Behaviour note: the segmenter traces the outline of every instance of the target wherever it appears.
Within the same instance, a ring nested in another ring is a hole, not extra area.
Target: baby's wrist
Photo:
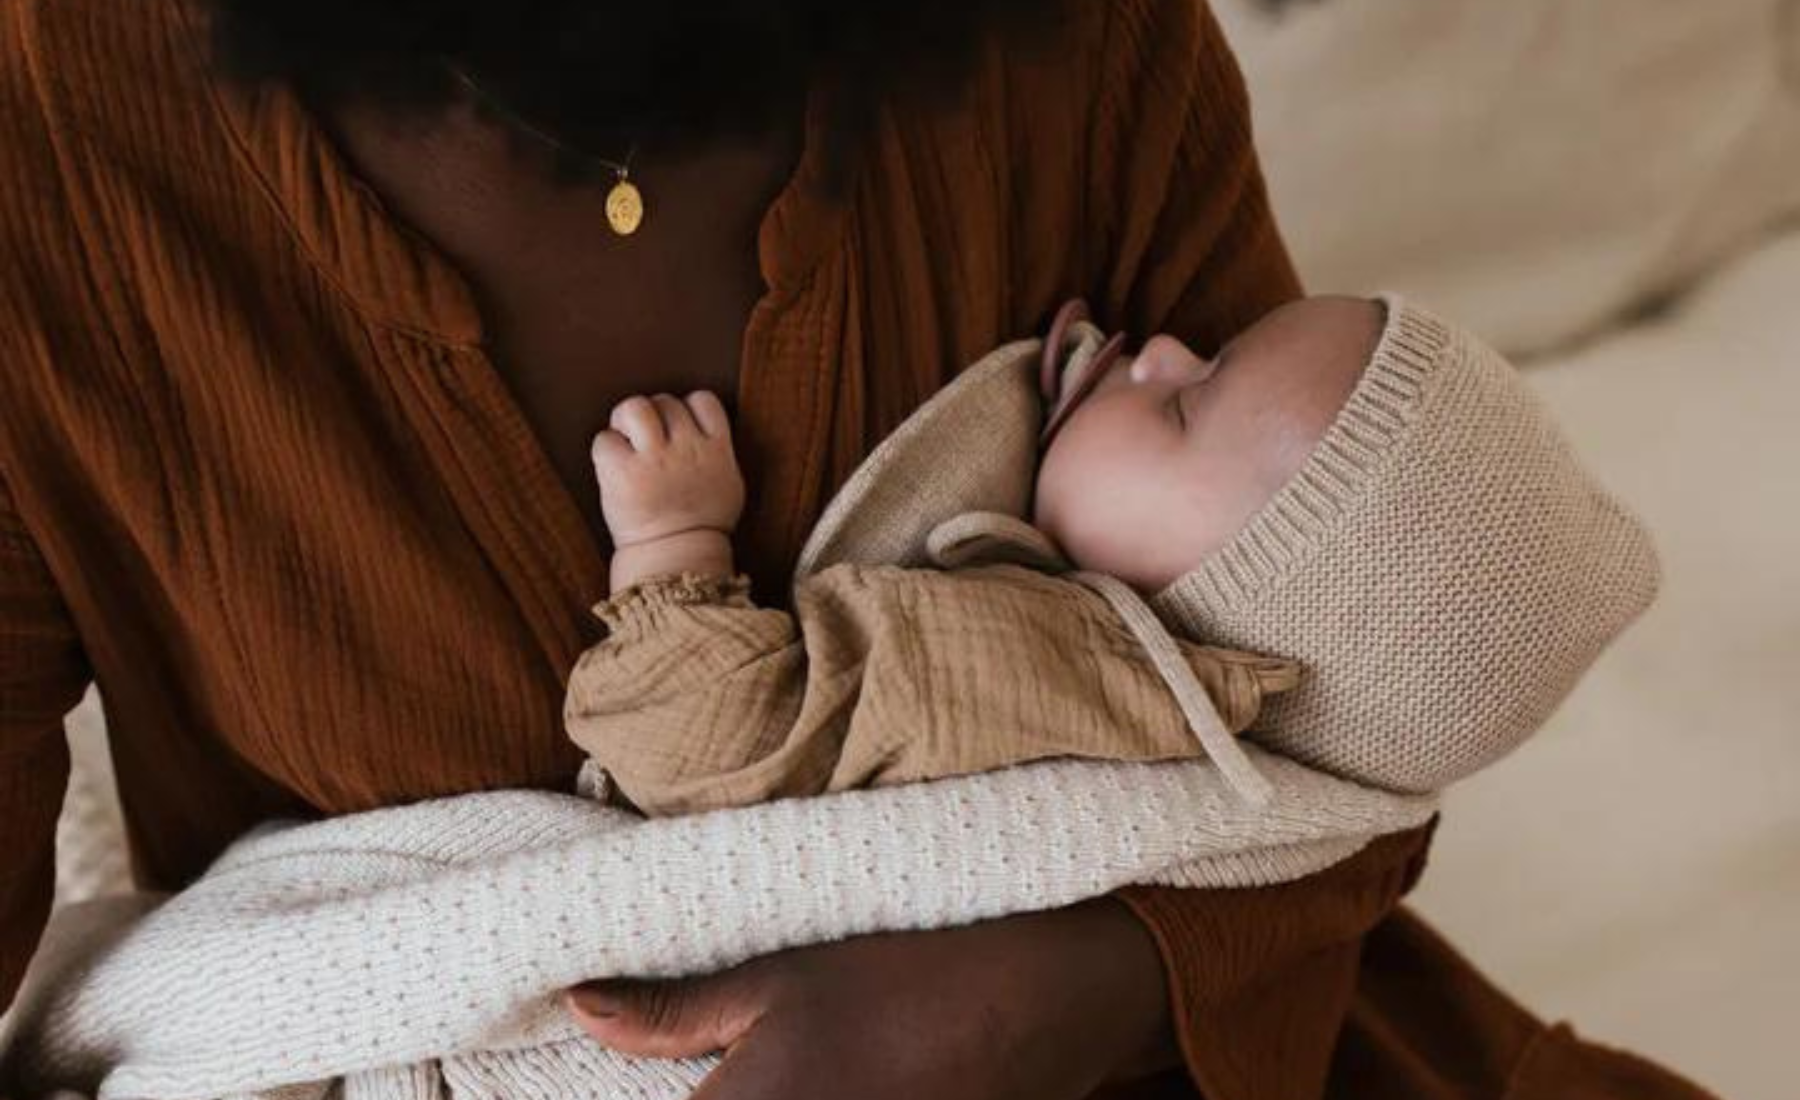
[[[611,591],[619,593],[657,577],[687,574],[711,578],[728,579],[735,574],[735,568],[730,533],[716,528],[693,528],[617,546],[612,557],[610,569]]]

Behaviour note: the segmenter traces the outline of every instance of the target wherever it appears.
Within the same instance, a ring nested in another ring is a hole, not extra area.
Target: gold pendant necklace
[[[643,193],[631,178],[631,168],[637,152],[634,145],[623,162],[611,161],[574,148],[519,115],[489,93],[460,66],[447,57],[440,59],[459,84],[486,109],[499,117],[512,127],[526,134],[558,155],[594,164],[610,170],[617,180],[606,197],[605,212],[608,225],[618,237],[630,237],[639,231],[647,216],[647,206]]]
[[[609,193],[606,202],[606,214],[609,225],[618,236],[627,237],[636,233],[641,226],[645,215],[645,206],[642,194],[638,187],[630,181],[628,167],[617,170],[617,181]]]

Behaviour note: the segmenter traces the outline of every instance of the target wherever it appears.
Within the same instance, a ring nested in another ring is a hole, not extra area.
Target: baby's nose
[[[1138,383],[1159,382],[1174,384],[1186,384],[1206,379],[1213,372],[1213,363],[1195,353],[1179,340],[1169,335],[1158,335],[1149,340],[1141,350],[1131,366],[1131,380]]]

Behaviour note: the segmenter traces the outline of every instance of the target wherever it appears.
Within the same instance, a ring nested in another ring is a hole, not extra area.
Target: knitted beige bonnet
[[[1271,699],[1257,741],[1329,772],[1400,791],[1438,790],[1497,759],[1537,730],[1605,647],[1652,602],[1659,583],[1658,561],[1646,531],[1581,465],[1565,437],[1515,369],[1479,340],[1422,310],[1390,297],[1385,330],[1371,362],[1340,415],[1297,476],[1221,551],[1151,600],[1152,608],[1176,632],[1298,660],[1305,670],[1299,689]]]
[[[1377,350],[1346,405],[1303,469],[1224,549],[1148,602],[1162,624],[1195,640],[1294,659],[1306,666],[1301,688],[1268,702],[1252,739],[1332,775],[1395,791],[1439,790],[1511,750],[1536,730],[1607,644],[1649,604],[1659,583],[1655,553],[1642,527],[1593,481],[1514,368],[1474,338],[1399,299],[1385,299],[1389,314]],[[1057,573],[1069,568],[1043,536],[1026,524],[1044,415],[1037,376],[1045,342],[1030,339],[1002,347],[962,373],[875,450],[827,508],[801,556],[795,582],[842,562],[945,568],[1008,559]],[[1156,622],[1123,584],[1100,584],[1154,656]],[[1066,375],[1078,375],[1104,345],[1103,334],[1083,322],[1071,335]],[[1208,750],[1242,795],[1259,802],[1259,784],[1237,752]]]

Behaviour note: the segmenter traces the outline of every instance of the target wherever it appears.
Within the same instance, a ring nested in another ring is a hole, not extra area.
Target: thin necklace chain
[[[449,59],[444,57],[443,63],[460,85],[481,103],[483,107],[499,116],[510,126],[526,134],[557,154],[601,165],[613,172],[620,181],[627,180],[639,148],[634,143],[622,164],[573,147],[523,117],[505,103],[495,97],[469,75],[466,70]]]

